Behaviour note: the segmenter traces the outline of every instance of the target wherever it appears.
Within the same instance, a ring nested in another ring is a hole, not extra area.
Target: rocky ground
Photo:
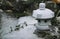
[[[31,16],[27,16],[29,17],[25,17],[19,18],[18,23],[20,24],[24,22],[28,23],[27,24],[27,27],[25,24],[23,27],[16,31],[14,31],[3,36],[2,39],[42,39],[44,38],[40,38],[35,34],[34,33],[35,29],[36,31],[36,26],[35,28],[34,23],[37,23],[36,19],[35,21]]]

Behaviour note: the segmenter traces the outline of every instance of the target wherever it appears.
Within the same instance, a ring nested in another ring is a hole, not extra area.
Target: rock
[[[48,35],[44,38],[47,39],[57,39],[57,36]]]
[[[10,13],[14,12],[11,10],[5,10],[5,12]]]
[[[60,20],[60,16],[55,18],[58,20]]]
[[[0,8],[0,13],[3,12],[2,8],[1,10]]]

